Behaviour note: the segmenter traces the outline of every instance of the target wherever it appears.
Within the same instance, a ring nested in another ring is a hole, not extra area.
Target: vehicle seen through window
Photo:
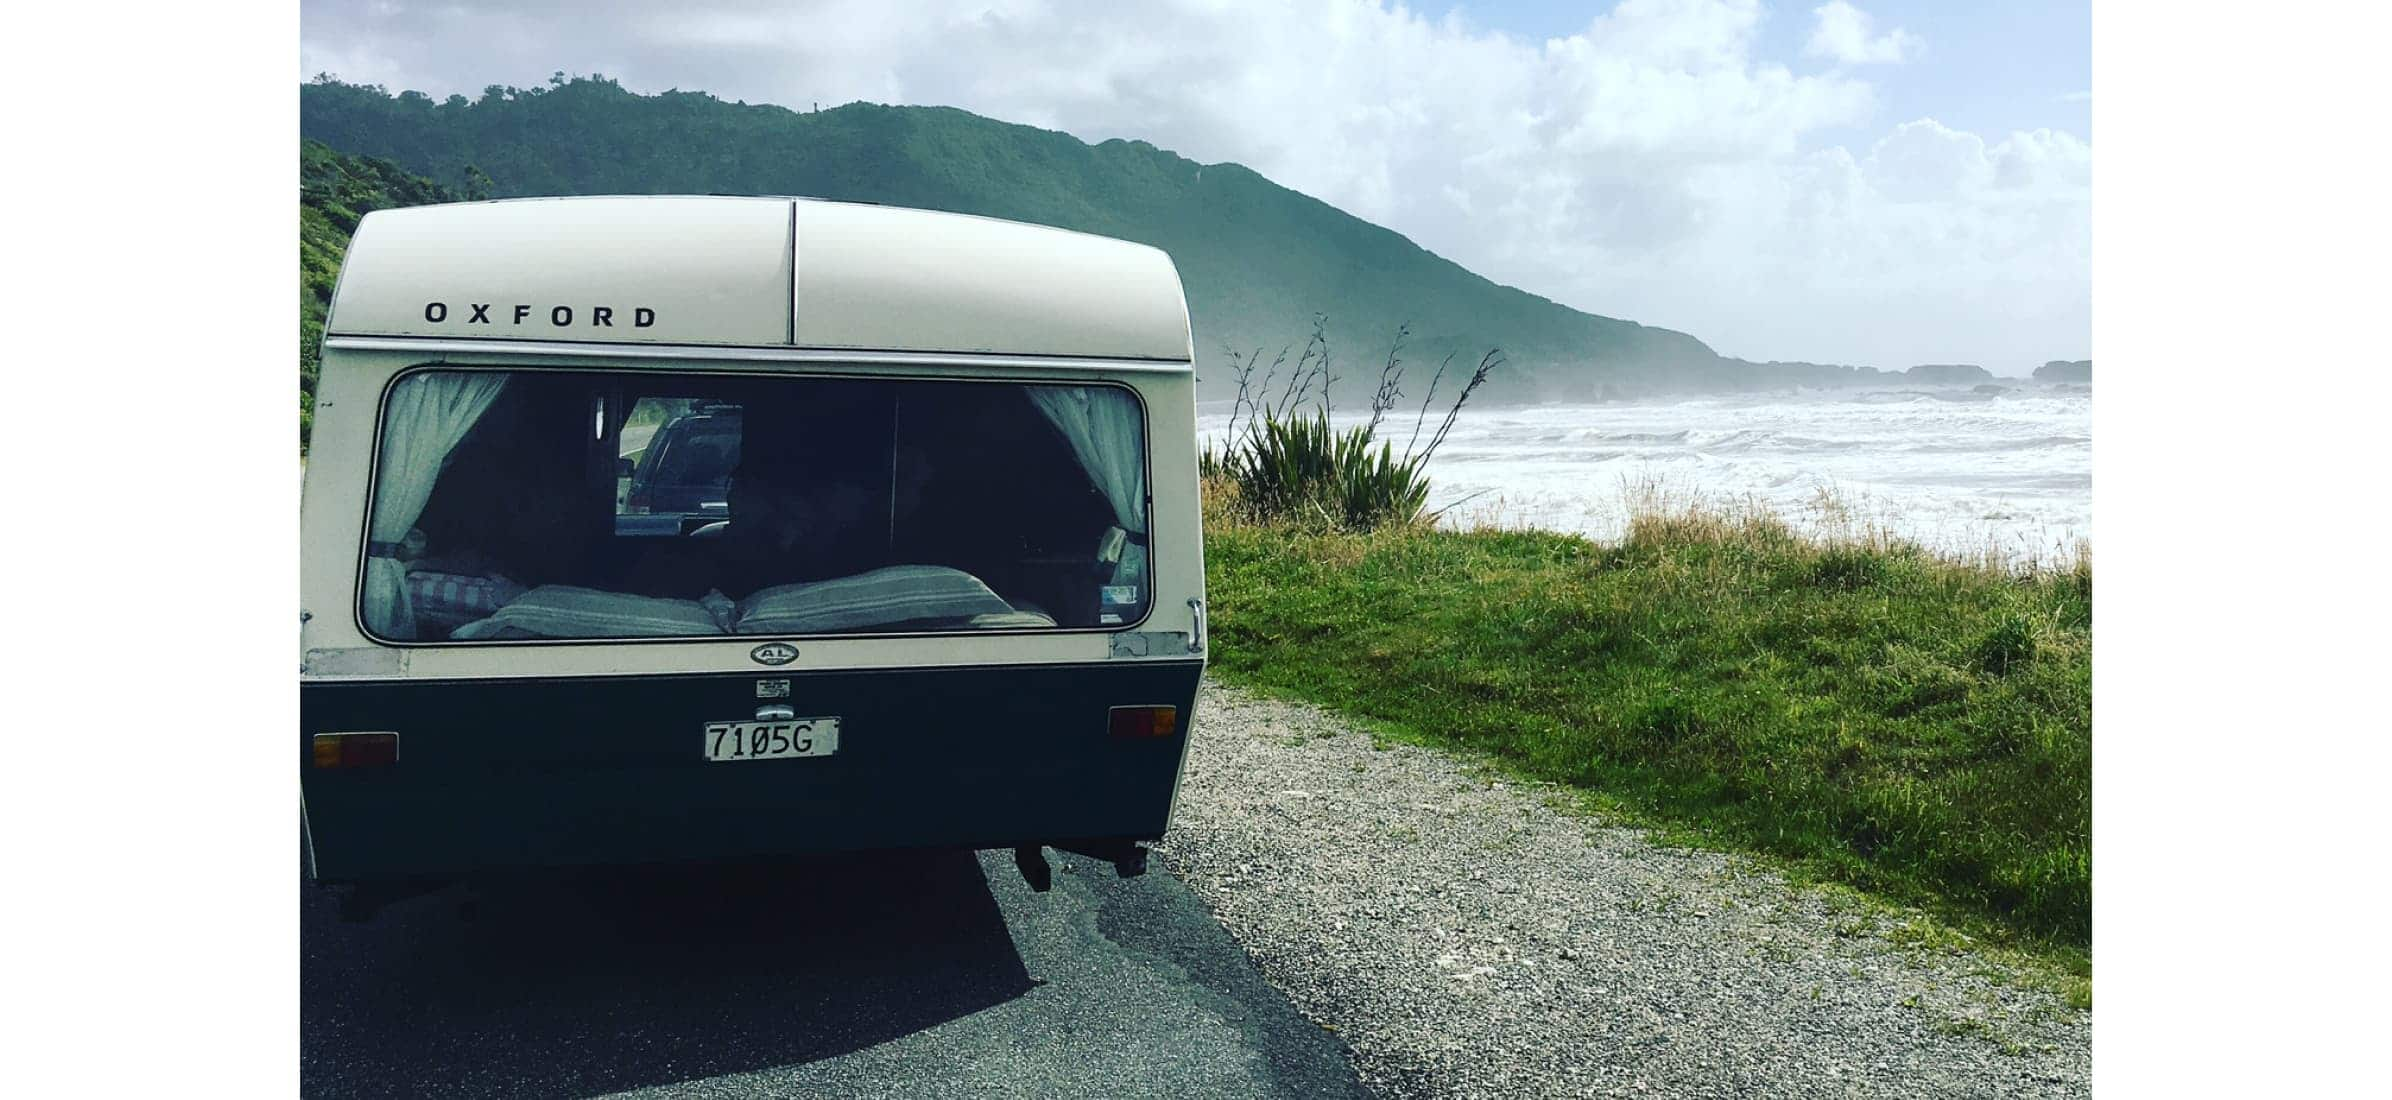
[[[424,369],[402,376],[384,403],[360,618],[372,636],[402,642],[939,632],[1121,628],[1143,619],[1149,602],[1145,423],[1137,398],[1122,386],[912,380]]]

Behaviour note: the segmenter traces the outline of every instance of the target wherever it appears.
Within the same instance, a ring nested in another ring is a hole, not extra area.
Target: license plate
[[[740,761],[825,756],[837,753],[840,721],[836,716],[767,721],[734,721],[707,723],[704,728],[705,738],[704,752],[708,761]]]

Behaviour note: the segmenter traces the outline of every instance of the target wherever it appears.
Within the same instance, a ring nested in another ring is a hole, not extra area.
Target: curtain
[[[1143,430],[1138,405],[1129,394],[1111,387],[1031,386],[1028,391],[1039,409],[1068,441],[1079,462],[1113,507],[1116,525],[1129,535],[1114,574],[1114,584],[1143,583],[1146,563],[1146,533]]]
[[[394,389],[386,408],[362,599],[366,624],[380,637],[413,640],[416,630],[412,608],[404,592],[407,567],[400,557],[400,547],[425,508],[433,488],[452,451],[495,400],[507,379],[498,372],[423,372],[407,378]]]

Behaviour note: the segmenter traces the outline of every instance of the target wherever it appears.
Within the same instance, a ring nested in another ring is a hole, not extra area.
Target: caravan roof
[[[391,337],[1050,356],[1190,362],[1193,348],[1180,280],[1168,255],[1149,246],[1051,228],[958,214],[804,199],[673,196],[611,196],[497,201],[382,210],[364,218],[351,245],[325,328],[329,337]]]

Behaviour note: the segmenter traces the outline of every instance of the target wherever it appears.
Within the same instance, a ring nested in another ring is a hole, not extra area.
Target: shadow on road
[[[583,1095],[809,1062],[876,1044],[1009,1001],[1033,987],[977,861],[968,851],[783,865],[556,874],[468,891],[461,887],[393,906],[370,924],[342,924],[329,892],[308,886],[303,920],[302,1087],[306,1095]]]

